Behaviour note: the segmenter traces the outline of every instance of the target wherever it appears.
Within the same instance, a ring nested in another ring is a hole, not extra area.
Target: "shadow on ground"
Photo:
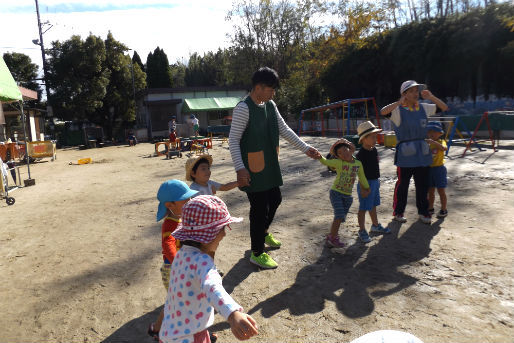
[[[162,307],[162,306],[152,311],[145,314],[126,323],[105,339],[100,342],[103,343],[125,343],[146,342],[150,343],[155,342],[151,337],[147,335],[147,331],[149,323],[154,322],[158,316]]]
[[[341,253],[336,253],[325,247],[316,262],[301,269],[294,284],[289,288],[261,302],[247,312],[251,314],[260,310],[263,317],[269,318],[286,308],[292,315],[299,316],[309,313],[317,313],[324,309],[326,300],[335,302],[337,309],[344,315],[350,318],[359,318],[371,314],[375,308],[374,299],[388,296],[400,291],[416,283],[417,279],[401,272],[399,268],[421,260],[429,256],[431,239],[440,231],[440,220],[429,226],[416,221],[399,237],[401,224],[393,222],[388,225],[393,233],[382,237],[375,237],[379,242],[368,249],[367,245],[356,242]],[[101,343],[111,343],[153,341],[146,335],[147,325],[156,319],[161,307],[126,323]],[[223,283],[229,294],[256,269],[248,263],[250,250],[242,257],[224,277]],[[214,332],[229,329],[228,323],[223,322],[214,325],[209,329]]]
[[[301,269],[297,276],[295,283],[289,288],[280,293],[265,300],[247,312],[251,314],[260,310],[264,317],[269,318],[287,308],[291,314],[298,316],[309,313],[317,313],[324,309],[326,300],[335,302],[337,308],[341,313],[350,318],[357,318],[366,316],[372,313],[375,307],[373,299],[387,296],[413,285],[418,279],[398,271],[400,267],[419,261],[428,256],[431,250],[430,245],[431,240],[440,230],[440,220],[429,226],[418,222],[414,223],[399,237],[400,226],[396,223],[389,224],[393,234],[383,236],[378,243],[370,247],[366,254],[367,246],[358,241],[340,254],[332,252],[328,248],[324,249],[318,261]]]

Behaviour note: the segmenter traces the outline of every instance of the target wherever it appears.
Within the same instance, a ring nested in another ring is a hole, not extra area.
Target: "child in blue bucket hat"
[[[159,221],[164,218],[161,228],[162,233],[161,235],[163,262],[160,270],[163,284],[167,291],[169,285],[171,266],[180,245],[180,242],[171,235],[177,228],[181,220],[183,206],[199,191],[191,190],[187,184],[179,180],[168,180],[161,184],[157,193],[157,198],[159,202],[156,220]],[[156,323],[151,323],[147,333],[158,341],[159,338],[159,332],[162,322],[164,314],[162,309]]]
[[[441,123],[436,121],[430,121],[427,125],[427,131],[428,139],[426,140],[429,145],[433,161],[430,166],[429,175],[429,188],[428,192],[429,212],[430,216],[434,214],[435,191],[436,187],[440,198],[440,204],[441,208],[437,215],[438,218],[443,218],[448,215],[447,206],[447,198],[445,190],[447,186],[447,170],[444,164],[444,153],[447,149],[447,145],[445,140],[441,138],[444,133],[443,127]]]

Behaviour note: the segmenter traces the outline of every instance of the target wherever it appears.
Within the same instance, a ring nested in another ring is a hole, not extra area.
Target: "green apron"
[[[271,101],[267,102],[264,107],[257,106],[253,101],[249,95],[244,101],[247,105],[249,110],[249,118],[247,127],[242,136],[240,143],[241,153],[244,165],[250,174],[251,180],[250,186],[242,187],[241,190],[248,192],[256,192],[265,191],[283,185],[280,167],[278,161],[279,135],[277,117],[274,106]]]

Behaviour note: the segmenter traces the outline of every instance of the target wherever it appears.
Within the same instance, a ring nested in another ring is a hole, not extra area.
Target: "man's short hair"
[[[268,67],[262,67],[253,74],[252,79],[252,88],[259,84],[262,84],[266,86],[271,87],[275,89],[279,88],[279,78],[278,74],[275,70]]]

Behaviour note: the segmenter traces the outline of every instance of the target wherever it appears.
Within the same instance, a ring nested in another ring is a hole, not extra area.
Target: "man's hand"
[[[369,188],[367,189],[365,189],[361,187],[361,196],[364,198],[368,197],[368,196],[370,193],[371,192]]]
[[[318,150],[312,147],[310,147],[305,154],[311,158],[313,159],[319,159],[320,157],[318,158],[318,155],[321,156]]]
[[[241,187],[250,186],[251,179],[250,178],[250,174],[247,169],[244,168],[237,171],[237,178],[238,186]]]

